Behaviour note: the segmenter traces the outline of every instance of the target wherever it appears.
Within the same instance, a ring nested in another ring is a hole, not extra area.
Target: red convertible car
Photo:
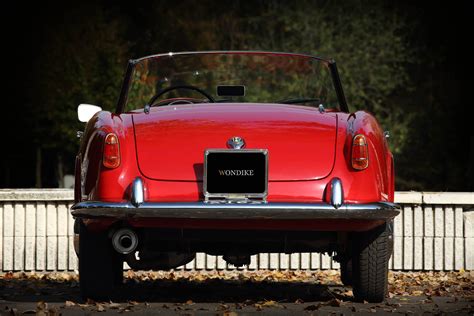
[[[302,54],[228,51],[222,52],[195,52],[161,54],[129,61],[119,100],[114,112],[102,111],[99,107],[85,104],[78,107],[79,120],[87,122],[76,161],[75,203],[71,210],[76,222],[81,294],[85,297],[100,299],[112,297],[123,280],[123,263],[127,262],[132,269],[170,270],[190,262],[197,252],[223,256],[227,263],[237,266],[249,265],[252,254],[270,252],[321,252],[331,254],[341,265],[341,277],[344,284],[352,285],[355,299],[376,302],[384,300],[387,288],[388,261],[392,251],[392,220],[400,211],[394,203],[394,163],[384,133],[373,116],[365,111],[349,112],[335,61]]]

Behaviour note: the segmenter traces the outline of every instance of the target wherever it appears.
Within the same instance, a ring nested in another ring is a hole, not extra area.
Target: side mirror
[[[80,104],[77,109],[78,117],[79,121],[82,122],[87,122],[98,112],[102,110],[102,108],[98,106],[87,104]]]

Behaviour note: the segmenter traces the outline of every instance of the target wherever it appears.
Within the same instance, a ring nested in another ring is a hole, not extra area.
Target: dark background
[[[365,109],[372,112],[379,118],[383,128],[392,131],[391,144],[396,161],[397,190],[474,191],[474,143],[472,117],[472,17],[468,2],[364,1],[167,1],[125,2],[101,0],[93,3],[75,1],[26,3],[20,2],[2,4],[1,18],[3,66],[2,70],[0,187],[58,187],[63,175],[73,173],[74,154],[78,147],[75,131],[84,128],[76,119],[75,109],[79,103],[91,103],[113,110],[119,90],[127,59],[169,51],[244,49],[258,49],[299,52],[333,57],[337,60],[351,109]]]

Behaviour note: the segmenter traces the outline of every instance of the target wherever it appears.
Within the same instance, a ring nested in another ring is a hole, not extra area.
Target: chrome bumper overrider
[[[74,217],[89,218],[113,218],[117,219],[136,218],[170,218],[203,219],[273,219],[277,220],[306,219],[343,219],[388,220],[399,214],[401,208],[397,204],[386,202],[379,202],[364,204],[344,204],[342,186],[339,179],[335,178],[331,181],[331,204],[325,203],[296,203],[262,202],[239,203],[235,202],[166,202],[160,203],[144,201],[143,192],[143,184],[139,177],[132,183],[132,197],[130,202],[121,203],[88,201],[80,202],[72,206],[71,212]]]
[[[143,203],[138,206],[128,203],[112,203],[87,201],[75,204],[72,208],[72,215],[76,217],[91,218],[179,218],[202,219],[318,219],[367,219],[372,220],[389,219],[398,215],[400,207],[394,203],[383,202],[364,204],[344,204],[337,209],[331,205],[323,203],[277,203],[243,204],[234,203],[214,204],[201,202],[187,203]]]

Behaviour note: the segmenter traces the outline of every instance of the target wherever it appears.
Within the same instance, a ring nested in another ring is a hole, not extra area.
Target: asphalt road
[[[66,281],[17,279],[13,278],[0,280],[0,315],[20,315],[37,313],[37,315],[88,315],[92,313],[110,314],[159,315],[247,315],[253,314],[264,315],[291,315],[295,314],[320,315],[360,315],[370,313],[416,315],[474,315],[474,301],[472,297],[444,296],[406,296],[396,295],[379,304],[359,303],[351,301],[350,288],[335,284],[318,284],[303,282],[275,282],[239,280],[212,279],[201,282],[194,280],[147,280],[127,279],[116,301],[107,303],[85,302],[80,299],[77,279]]]

